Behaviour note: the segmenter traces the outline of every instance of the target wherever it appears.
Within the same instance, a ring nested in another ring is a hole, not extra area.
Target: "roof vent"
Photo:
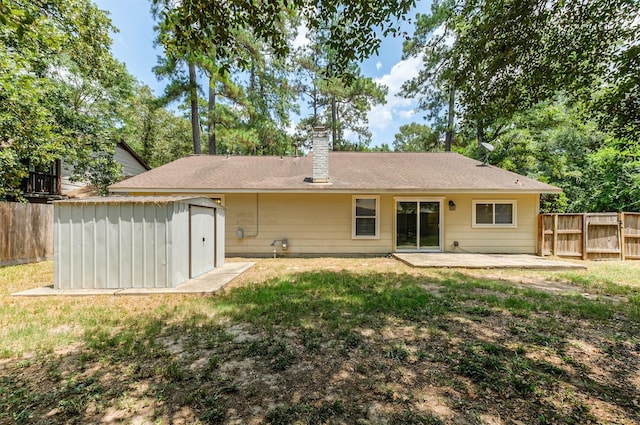
[[[329,140],[328,131],[323,127],[313,127],[313,168],[312,179],[313,183],[329,183]]]

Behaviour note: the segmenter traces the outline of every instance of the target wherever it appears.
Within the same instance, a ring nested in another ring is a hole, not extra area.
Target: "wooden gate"
[[[541,214],[539,218],[539,226],[538,251],[540,255],[555,255],[561,257],[569,257],[594,260],[623,259],[640,259],[640,213],[586,213],[584,214]]]
[[[12,202],[0,202],[0,266],[42,261],[53,258],[53,206],[49,204],[24,204]]]
[[[631,213],[627,212],[622,214],[621,221],[623,226],[622,239],[622,259],[640,259],[640,213]]]

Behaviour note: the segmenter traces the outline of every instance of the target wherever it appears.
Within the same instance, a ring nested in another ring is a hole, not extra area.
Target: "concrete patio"
[[[579,262],[562,261],[533,255],[519,254],[491,254],[469,253],[397,253],[392,255],[397,259],[413,267],[432,268],[455,268],[478,269],[524,269],[557,270],[586,269],[586,265]]]
[[[31,289],[12,294],[14,296],[23,296],[27,297],[44,296],[83,296],[106,295],[141,295],[164,294],[209,294],[217,292],[234,279],[247,270],[252,267],[255,263],[251,262],[230,262],[209,272],[195,278],[187,281],[173,288],[144,288],[110,289],[62,290],[53,289],[53,285]]]

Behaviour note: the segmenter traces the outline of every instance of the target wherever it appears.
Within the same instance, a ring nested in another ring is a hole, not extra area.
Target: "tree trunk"
[[[151,111],[151,107],[147,106],[144,116],[143,120],[143,131],[141,136],[142,142],[142,152],[141,156],[144,161],[149,165],[153,152],[153,140],[152,136],[153,126],[153,112]]]
[[[215,88],[216,82],[215,78],[211,75],[209,83],[208,115],[208,151],[209,155],[215,155],[217,146],[216,145],[216,118],[215,114],[216,96]]]
[[[483,122],[481,118],[478,118],[477,123],[477,128],[478,150],[478,158],[482,159],[483,148],[482,144],[484,141],[484,127]]]
[[[332,134],[332,138],[333,150],[336,151],[338,150],[337,137],[337,115],[336,98],[333,94],[331,102],[331,120]]]
[[[449,91],[448,123],[445,138],[445,151],[450,153],[452,145],[454,134],[454,119],[455,93],[455,88],[453,84],[451,84]]]
[[[198,105],[197,87],[196,68],[194,63],[190,62],[188,66],[189,68],[189,92],[191,107],[191,118],[193,142],[194,150],[194,154],[201,154],[201,146],[200,127]]]

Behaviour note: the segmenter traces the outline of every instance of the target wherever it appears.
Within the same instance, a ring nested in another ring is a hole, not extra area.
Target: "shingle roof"
[[[559,188],[492,166],[485,166],[480,162],[455,153],[391,153],[333,152],[329,154],[330,184],[313,184],[311,180],[313,155],[302,157],[226,156],[195,155],[186,157],[112,185],[110,189],[115,192],[137,191],[174,192],[293,192],[321,192],[385,191],[402,192],[517,192],[548,193],[561,192]]]

